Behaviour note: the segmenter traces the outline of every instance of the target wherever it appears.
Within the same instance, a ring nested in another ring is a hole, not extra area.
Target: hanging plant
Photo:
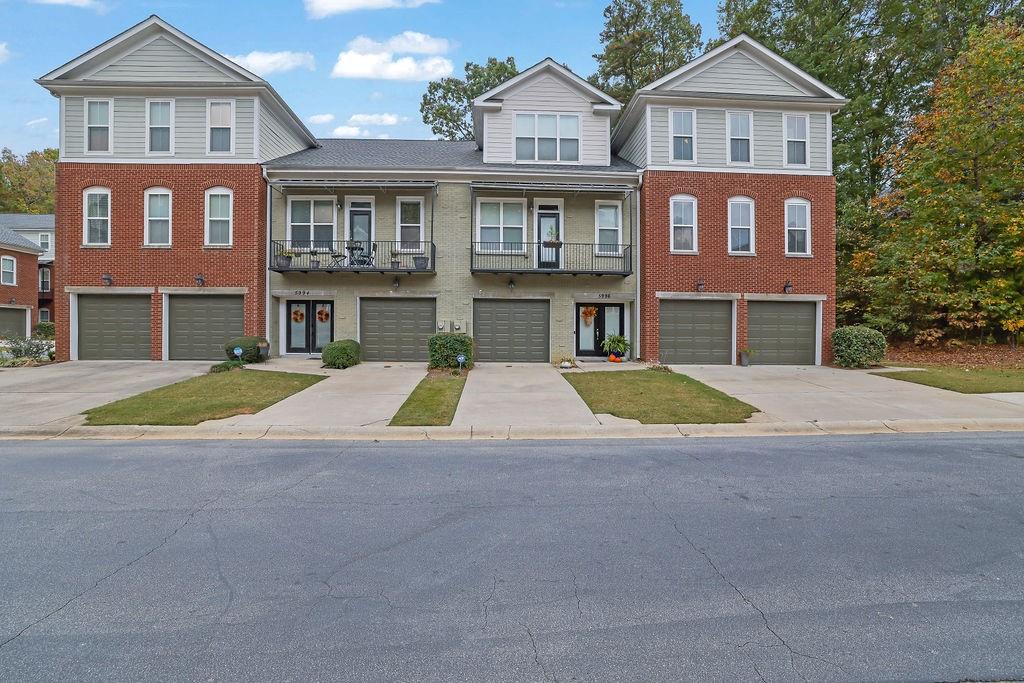
[[[581,316],[586,327],[590,327],[593,323],[594,319],[598,312],[596,307],[592,306],[585,306],[581,311]]]

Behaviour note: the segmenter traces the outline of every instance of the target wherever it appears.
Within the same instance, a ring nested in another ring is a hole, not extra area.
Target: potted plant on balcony
[[[610,335],[603,340],[602,345],[604,352],[609,354],[609,361],[614,362],[622,362],[623,357],[630,352],[630,343],[623,335]]]
[[[424,255],[414,256],[413,258],[414,266],[416,270],[426,270],[428,265],[428,257]]]
[[[295,252],[289,249],[278,252],[275,256],[275,263],[278,268],[283,269],[287,269],[291,267],[292,260],[296,256]]]
[[[397,250],[392,250],[391,255],[391,269],[395,270],[399,269],[401,265],[400,252]]]
[[[310,269],[320,269],[320,261],[318,251],[314,248],[309,251],[310,263]]]
[[[548,233],[543,242],[543,246],[549,248],[556,248],[561,247],[563,243],[559,237],[556,228],[549,228]]]

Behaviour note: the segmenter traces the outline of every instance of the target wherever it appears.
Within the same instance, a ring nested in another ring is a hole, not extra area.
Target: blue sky
[[[465,61],[483,62],[488,56],[514,56],[522,69],[549,55],[584,76],[592,73],[605,2],[598,0],[517,0],[513,2],[479,2],[459,0],[0,0],[0,144],[20,153],[57,144],[57,102],[32,80],[154,13],[211,48],[225,55],[247,57],[249,66],[269,80],[318,137],[387,136],[397,138],[428,138],[431,134],[419,117],[419,101],[429,79],[451,71],[461,77]],[[688,13],[703,26],[705,38],[715,31],[715,0],[685,3]]]

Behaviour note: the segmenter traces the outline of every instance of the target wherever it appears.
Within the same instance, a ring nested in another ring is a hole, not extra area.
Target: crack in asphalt
[[[583,616],[581,606],[581,599],[580,597],[577,576],[571,567],[569,570],[572,576],[573,591],[576,601],[576,606],[578,615],[582,620]]]
[[[544,675],[545,680],[550,679],[556,683],[558,679],[554,674],[549,674],[549,673],[540,658],[538,649],[536,643],[535,637],[530,628],[526,626],[526,631],[528,635],[534,656],[534,661],[541,670]]]
[[[496,592],[497,576],[495,572],[492,578],[492,587],[487,597],[482,604],[484,612],[484,622],[482,628],[483,632],[487,630],[489,623],[489,604]]]

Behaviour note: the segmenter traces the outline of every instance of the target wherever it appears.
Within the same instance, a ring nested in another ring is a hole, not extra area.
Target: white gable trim
[[[616,100],[552,59],[546,57],[545,59],[501,84],[474,99],[473,106],[480,106],[489,104],[487,101],[541,72],[547,70],[551,70],[562,76],[575,86],[603,102],[605,104],[594,105],[606,110],[618,111],[623,105]]]
[[[115,64],[122,59],[160,39],[166,40],[175,46],[191,54],[211,67],[229,77],[238,77],[237,68],[228,69],[226,65],[213,61],[195,53],[189,46],[176,39],[173,35],[159,33],[135,45],[131,45],[124,49],[117,50],[111,49],[111,54],[105,59],[92,68],[81,74],[80,79],[87,79],[106,68]]]
[[[738,50],[733,52],[724,52],[703,64],[698,68],[687,72],[670,81],[677,86],[688,81],[709,69],[723,62],[732,56],[738,54],[745,57],[767,71],[773,76],[792,86],[807,96],[813,96],[817,94],[808,88],[806,83],[802,84],[796,80],[774,69],[770,69],[764,64],[751,55]]]

